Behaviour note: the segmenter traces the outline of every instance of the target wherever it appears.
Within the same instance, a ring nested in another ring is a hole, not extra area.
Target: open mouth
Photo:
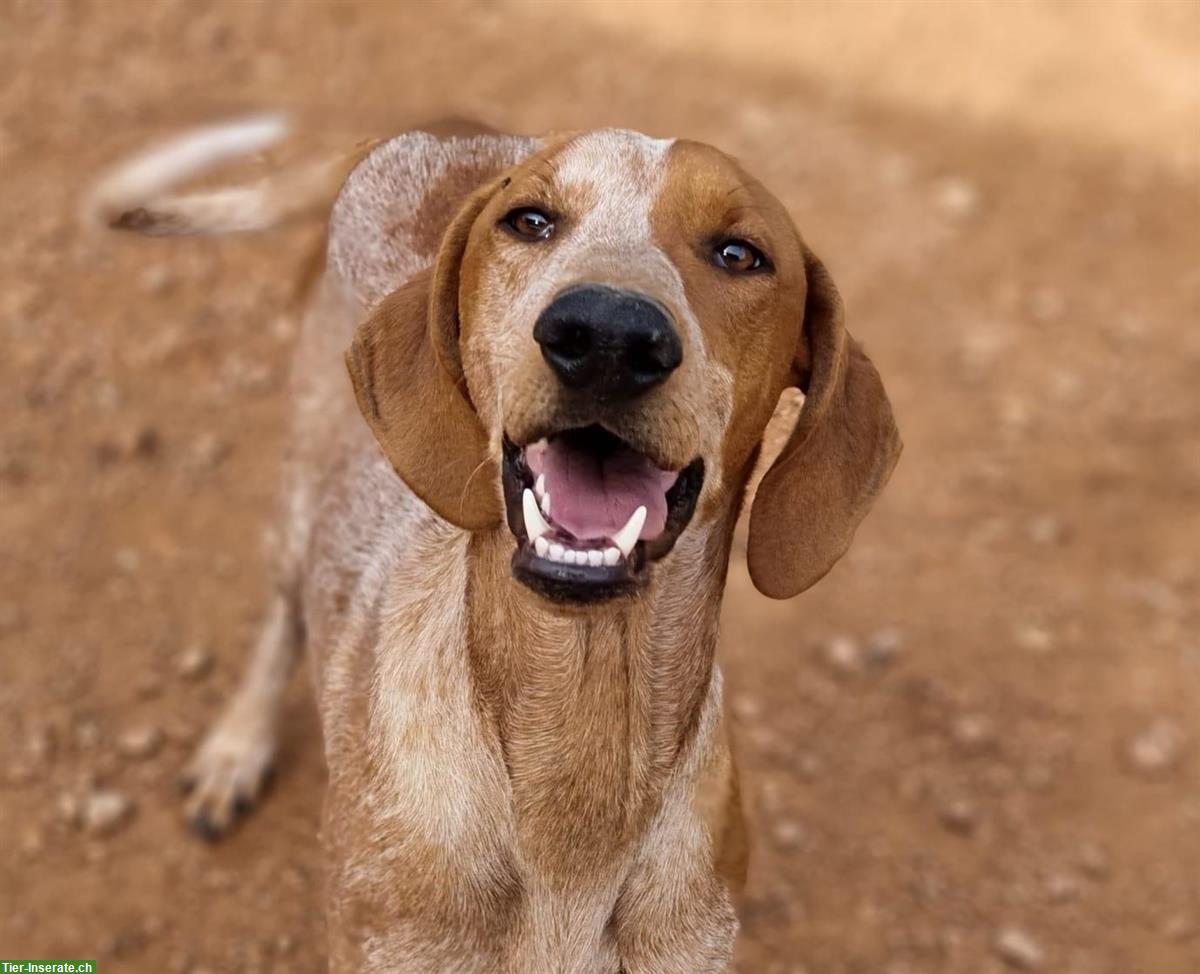
[[[504,439],[503,483],[508,523],[519,544],[511,562],[515,578],[553,601],[594,602],[637,591],[648,581],[650,563],[666,555],[691,520],[704,478],[703,460],[698,458],[678,472],[661,469],[647,456],[599,425],[560,432],[522,447]]]

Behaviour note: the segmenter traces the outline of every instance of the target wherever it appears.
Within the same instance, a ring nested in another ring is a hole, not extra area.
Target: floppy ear
[[[469,399],[459,353],[458,291],[460,263],[472,226],[499,183],[495,179],[469,197],[447,228],[434,266],[418,272],[409,281],[383,298],[357,329],[346,359],[360,410],[397,473],[414,493],[446,520],[467,530],[483,530],[500,525],[503,513],[496,462],[490,455],[487,436]]]
[[[847,550],[857,527],[888,480],[901,451],[900,439],[880,376],[859,346],[844,329],[842,300],[825,267],[805,249],[807,285],[804,319],[792,367],[807,396],[795,427],[776,461],[764,476],[755,495],[749,523],[748,564],[756,588],[772,598],[790,598],[817,583]]]

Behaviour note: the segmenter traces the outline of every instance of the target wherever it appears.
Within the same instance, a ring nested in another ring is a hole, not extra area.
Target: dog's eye
[[[545,213],[535,208],[528,207],[511,210],[503,219],[502,224],[519,237],[532,240],[546,240],[553,234],[555,227],[554,221]]]
[[[762,269],[769,266],[765,255],[750,243],[739,239],[730,239],[720,243],[714,248],[712,260],[717,266],[735,273],[745,273]]]

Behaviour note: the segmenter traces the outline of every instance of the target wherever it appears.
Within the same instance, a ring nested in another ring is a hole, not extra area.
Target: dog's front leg
[[[240,814],[248,810],[261,792],[275,756],[282,699],[301,644],[293,600],[281,591],[273,597],[243,680],[217,722],[212,727],[180,777],[186,793],[185,810],[190,826],[206,838],[213,839],[226,832]]]

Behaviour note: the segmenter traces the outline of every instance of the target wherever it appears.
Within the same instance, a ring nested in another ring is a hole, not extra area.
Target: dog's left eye
[[[517,236],[532,240],[546,240],[553,234],[555,227],[553,219],[544,212],[532,207],[522,207],[511,211],[502,219],[502,224]]]
[[[738,239],[730,239],[719,243],[713,250],[713,261],[717,266],[736,273],[745,273],[762,269],[769,266],[767,259],[763,253],[747,241]]]

